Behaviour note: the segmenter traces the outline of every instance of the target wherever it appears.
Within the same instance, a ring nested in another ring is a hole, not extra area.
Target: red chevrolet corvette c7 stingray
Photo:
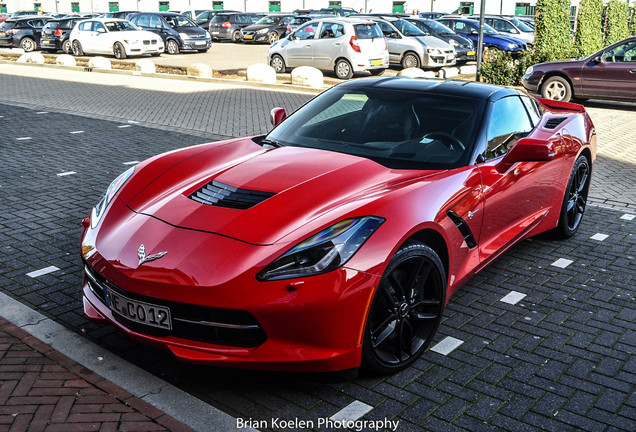
[[[276,370],[321,372],[351,369],[362,365],[381,373],[397,372],[412,363],[430,344],[449,298],[463,283],[516,242],[547,230],[564,239],[575,234],[583,218],[595,155],[596,139],[593,123],[581,105],[532,98],[519,90],[469,82],[398,78],[369,78],[341,84],[319,95],[286,119],[284,109],[271,110],[275,128],[267,135],[210,143],[166,153],[141,163],[116,178],[85,221],[81,241],[84,269],[83,296],[85,313],[96,321],[112,323],[131,337],[168,348],[180,359],[196,363]]]

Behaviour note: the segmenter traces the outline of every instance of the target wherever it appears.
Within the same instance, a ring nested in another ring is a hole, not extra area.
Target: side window
[[[533,99],[527,96],[522,96],[521,99],[527,110],[530,117],[532,123],[535,128],[540,121],[542,116],[542,112],[537,102]]]
[[[295,33],[296,38],[303,40],[314,39],[316,33],[318,29],[319,23],[311,23],[304,26],[298,29]]]
[[[106,32],[106,30],[103,24],[99,22],[95,22],[93,26],[93,31],[99,31]]]
[[[90,21],[86,22],[80,23],[79,27],[78,27],[80,31],[91,31],[92,26],[93,22]]]
[[[452,22],[453,27],[452,27],[454,31],[462,33],[465,33],[469,31],[467,31],[465,23],[461,22]]]
[[[160,17],[156,15],[150,15],[149,26],[152,28],[162,28],[163,26],[162,22]]]
[[[604,62],[636,62],[636,41],[630,41],[617,46],[603,53],[601,59]]]
[[[149,15],[144,14],[144,15],[139,16],[138,21],[138,25],[144,27],[149,27]]]
[[[342,36],[344,30],[343,26],[335,23],[324,22],[322,26],[320,35],[320,39],[324,39],[335,38]]]
[[[488,141],[488,147],[486,153],[486,159],[489,160],[503,155],[521,138],[525,137],[533,128],[523,103],[518,96],[509,96],[495,102],[492,108],[489,121],[487,137]]]
[[[128,21],[131,21],[133,24],[138,25],[139,16],[135,16],[133,17]]]
[[[291,18],[287,17],[286,17],[279,22],[279,26],[287,26],[291,22]]]
[[[394,30],[386,23],[381,21],[377,23],[384,34],[386,36],[390,35]]]

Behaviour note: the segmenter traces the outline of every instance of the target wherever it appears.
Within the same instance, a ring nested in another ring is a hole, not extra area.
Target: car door
[[[335,60],[343,50],[343,44],[346,44],[344,33],[344,25],[332,22],[323,22],[318,34],[318,37],[312,41],[313,47],[313,60],[314,66],[320,69],[326,70],[331,68]]]
[[[609,48],[583,66],[581,70],[580,92],[576,92],[583,97],[621,98],[632,99],[636,98],[636,39],[634,39]]]
[[[28,25],[32,28],[32,33],[36,42],[38,45],[41,38],[42,33],[42,29],[44,26],[46,22],[44,19],[38,18],[37,19],[33,19],[28,21]]]
[[[96,41],[95,37],[97,33],[93,31],[93,26],[95,23],[95,21],[86,21],[78,24],[78,30],[77,39],[80,43],[84,52],[87,53],[92,53],[96,52]]]
[[[103,23],[99,22],[95,22],[93,26],[94,40],[95,45],[94,46],[95,51],[101,53],[113,53],[113,48],[114,42],[111,40],[113,35],[109,33]]]
[[[482,157],[486,160],[479,164],[484,200],[484,217],[479,239],[480,259],[484,262],[495,256],[509,245],[539,223],[548,213],[561,210],[548,208],[546,204],[553,201],[554,194],[559,192],[556,186],[561,175],[562,166],[558,161],[538,162],[518,162],[507,167],[500,165],[502,158],[519,139],[529,135],[540,121],[539,113],[535,112],[533,120],[520,97],[515,95],[502,98],[489,104],[486,126],[485,150]],[[562,137],[552,137],[556,144],[560,144]]]
[[[287,58],[286,64],[290,67],[294,67],[306,65],[313,66],[313,43],[319,27],[320,22],[311,22],[298,28],[289,39],[289,43],[285,47]]]

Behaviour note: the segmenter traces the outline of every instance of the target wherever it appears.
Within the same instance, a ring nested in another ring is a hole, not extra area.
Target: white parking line
[[[34,278],[47,274],[60,270],[58,267],[54,266],[50,266],[45,268],[31,272],[26,274],[26,276],[33,278]]]
[[[138,124],[139,122],[132,120],[128,120],[128,123],[133,124]]]
[[[445,356],[449,354],[463,343],[463,341],[449,336],[448,336],[431,348],[431,352],[432,351],[436,352]]]
[[[330,420],[335,421],[353,421],[357,420],[362,417],[373,409],[373,407],[360,401],[356,400],[345,407],[332,416],[331,415]]]
[[[566,259],[562,258],[559,258],[559,259],[551,264],[553,266],[561,268],[565,268],[574,262],[571,260]]]
[[[30,137],[19,137],[15,139],[19,141],[25,140],[29,140],[33,139],[29,136]]]
[[[590,237],[590,239],[599,241],[603,241],[609,237],[609,235],[598,233],[597,233]]]
[[[636,218],[636,215],[630,214],[625,214],[621,216],[620,219],[625,220],[626,220],[630,221]]]
[[[48,114],[48,112],[44,111],[39,111],[41,112],[37,112],[35,113],[39,115],[44,114]]]
[[[131,125],[119,125],[118,128],[127,128],[131,127]]]
[[[517,304],[521,300],[526,297],[526,294],[514,291],[512,291],[504,297],[499,301],[513,305]]]
[[[122,164],[127,165],[135,165],[139,163],[139,161],[135,161],[137,160],[133,161],[125,162]]]
[[[66,172],[58,173],[57,176],[61,177],[71,175],[73,175],[77,173],[73,171],[70,171]]]
[[[79,130],[77,131],[71,131],[70,134],[81,134],[85,132],[83,130]]]

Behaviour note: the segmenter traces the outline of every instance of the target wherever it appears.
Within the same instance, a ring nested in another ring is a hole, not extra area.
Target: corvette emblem
[[[139,260],[138,267],[142,265],[143,263],[151,261],[158,259],[162,257],[168,253],[167,251],[156,253],[157,254],[146,255],[145,247],[142,243],[138,250],[138,254]]]

